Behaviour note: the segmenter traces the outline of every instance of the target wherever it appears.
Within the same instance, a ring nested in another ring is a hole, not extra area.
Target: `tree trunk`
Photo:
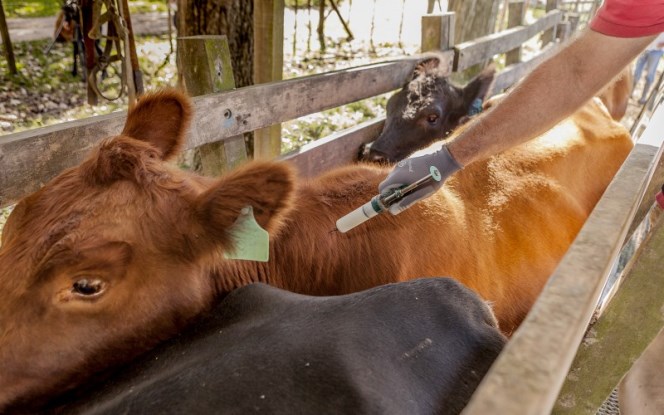
[[[181,11],[179,18],[179,36],[212,35],[227,35],[236,87],[243,87],[253,84],[253,1],[241,0],[179,0],[178,10]]]
[[[17,74],[17,70],[14,57],[13,50],[10,38],[7,24],[2,3],[2,0],[0,0],[0,31],[2,35],[3,47],[8,64],[9,73],[14,75]]]

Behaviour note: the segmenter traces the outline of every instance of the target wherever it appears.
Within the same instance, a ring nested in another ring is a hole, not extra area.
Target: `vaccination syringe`
[[[430,166],[430,174],[407,186],[395,189],[388,193],[376,195],[368,202],[342,217],[336,221],[336,227],[338,231],[344,233],[363,223],[373,217],[388,210],[391,205],[398,202],[410,194],[420,189],[429,185],[434,181],[441,181],[441,175],[439,171],[435,166]]]

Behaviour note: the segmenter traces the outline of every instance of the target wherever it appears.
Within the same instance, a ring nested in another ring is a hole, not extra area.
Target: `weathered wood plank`
[[[661,259],[664,252],[664,220],[659,219],[651,233],[651,237],[644,242],[633,264],[628,276],[599,320],[594,324],[586,342],[580,347],[553,411],[554,414],[581,414],[594,415],[599,407],[662,327],[662,310],[664,306],[664,286],[661,282]]]
[[[635,147],[597,205],[571,247],[557,268],[525,320],[513,336],[483,381],[463,413],[467,415],[483,415],[488,413],[525,415],[549,413],[555,402],[594,310],[596,304],[616,255],[622,244],[635,212],[661,155],[664,125],[664,106],[661,106],[648,129],[641,140]]]
[[[568,39],[571,35],[571,23],[568,21],[563,21],[557,24],[556,35],[558,40],[562,42],[563,42]]]
[[[198,147],[203,144],[221,140],[260,128],[391,91],[402,86],[412,73],[417,58],[410,58],[344,70],[244,88],[193,98],[196,113],[186,148]],[[0,206],[11,204],[23,196],[37,189],[64,169],[78,164],[93,145],[103,138],[120,133],[126,117],[125,111],[112,114],[84,119],[0,137]]]
[[[79,163],[94,145],[103,137],[119,133],[124,125],[126,113],[114,113],[106,115],[84,119],[0,137],[0,208],[9,205],[29,193],[36,190],[63,170]]]
[[[302,177],[311,177],[333,168],[356,161],[360,145],[375,140],[382,130],[386,118],[380,117],[339,132],[306,145],[294,152],[285,155],[280,159],[294,163]]]
[[[184,88],[190,96],[195,96],[236,89],[227,37],[223,35],[199,35],[195,36],[177,37],[179,66]],[[223,141],[203,144],[198,149],[201,161],[201,172],[208,176],[218,176],[224,172],[229,170],[246,161],[247,157],[243,135],[233,136]]]
[[[278,81],[283,79],[283,50],[284,28],[284,0],[263,0],[254,2],[253,20],[254,24],[253,80],[255,84]],[[254,158],[270,158],[278,156],[281,151],[281,124],[276,124],[267,128],[256,130],[253,137]]]
[[[516,83],[535,67],[555,53],[557,49],[555,44],[551,44],[541,52],[541,53],[527,61],[509,66],[499,73],[496,76],[492,92],[497,93],[515,84]]]
[[[423,15],[421,21],[422,26],[421,31],[421,52],[447,50],[453,46],[455,37],[454,31],[455,23],[455,14],[452,12],[446,12],[446,13]],[[451,55],[452,59],[455,56]]]
[[[410,58],[403,60],[388,62],[301,78],[243,88],[230,93],[210,95],[199,98],[196,102],[198,107],[206,109],[198,114],[197,123],[207,127],[205,131],[199,130],[196,140],[191,140],[189,144],[195,146],[202,142],[212,141],[270,125],[384,93],[401,87],[412,72],[418,59]],[[231,116],[228,120],[222,116],[227,110],[231,110]]]
[[[512,28],[522,26],[524,22],[526,7],[525,0],[510,0],[508,4],[508,19],[507,28]],[[521,62],[521,47],[519,44],[515,49],[511,50],[506,53],[505,62],[506,66],[512,65]]]
[[[543,31],[556,25],[562,20],[563,12],[558,10],[554,10],[532,24],[528,26],[517,27],[483,37],[456,45],[455,49],[457,53],[454,71],[461,71],[471,66],[484,61],[495,55],[515,49],[532,37]]]

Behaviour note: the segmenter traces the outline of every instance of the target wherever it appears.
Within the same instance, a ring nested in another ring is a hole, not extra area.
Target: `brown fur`
[[[177,332],[192,318],[209,307],[220,294],[251,282],[261,281],[301,293],[331,295],[353,292],[381,284],[426,276],[453,276],[493,303],[502,330],[508,334],[520,323],[553,270],[632,146],[628,133],[593,102],[541,138],[480,163],[473,164],[450,178],[440,192],[397,216],[382,215],[345,234],[331,231],[338,218],[371,198],[389,169],[366,165],[347,166],[298,184],[289,165],[257,160],[215,180],[180,171],[165,161],[181,146],[191,110],[187,97],[172,91],[145,96],[130,114],[122,135],[104,141],[80,166],[67,170],[36,193],[22,200],[8,219],[0,249],[0,409],[72,387],[100,369],[125,361]],[[232,249],[235,236],[232,226],[243,206],[253,206],[258,222],[272,233],[269,263],[224,260],[223,251]],[[103,291],[92,296],[79,294],[75,287],[82,281],[92,281]]]

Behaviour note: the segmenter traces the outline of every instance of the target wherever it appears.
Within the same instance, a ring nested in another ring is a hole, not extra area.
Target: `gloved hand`
[[[440,181],[433,181],[427,186],[405,197],[400,201],[391,205],[389,209],[393,215],[397,215],[409,207],[416,202],[429,196],[441,187],[446,178],[463,167],[453,157],[444,144],[441,149],[433,153],[413,157],[400,161],[390,173],[384,181],[379,184],[379,193],[383,194],[388,192],[393,189],[402,187],[410,184],[430,174],[431,166],[437,167],[442,177]]]

